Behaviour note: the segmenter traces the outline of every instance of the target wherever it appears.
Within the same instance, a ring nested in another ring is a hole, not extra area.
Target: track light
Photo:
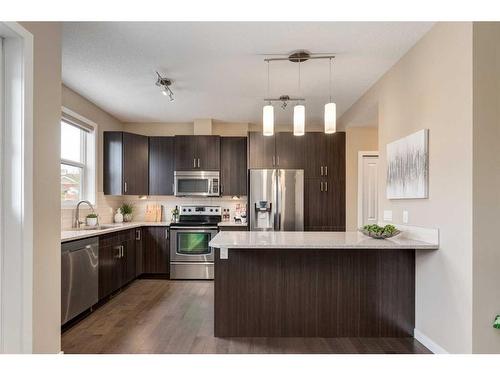
[[[161,76],[157,71],[156,73],[158,77],[156,83],[157,86],[161,88],[162,95],[169,96],[170,101],[174,101],[174,95],[170,87],[172,84],[172,80]]]

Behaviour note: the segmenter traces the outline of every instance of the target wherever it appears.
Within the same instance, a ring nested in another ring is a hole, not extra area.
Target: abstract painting
[[[428,129],[424,129],[386,145],[387,153],[387,199],[403,199],[428,198]]]

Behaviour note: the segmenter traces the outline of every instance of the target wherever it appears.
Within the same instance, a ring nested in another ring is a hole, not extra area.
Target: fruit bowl
[[[375,239],[386,239],[391,238],[401,233],[401,232],[392,225],[389,224],[384,227],[381,227],[377,225],[367,225],[358,230],[365,235]]]

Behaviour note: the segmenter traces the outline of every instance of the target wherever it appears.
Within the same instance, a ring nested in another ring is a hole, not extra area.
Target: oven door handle
[[[173,230],[180,231],[184,231],[188,232],[190,231],[205,232],[209,232],[218,230],[218,228],[216,227],[208,227],[204,226],[194,227],[196,226],[190,227],[185,227],[187,226],[180,227],[170,226],[170,229]]]

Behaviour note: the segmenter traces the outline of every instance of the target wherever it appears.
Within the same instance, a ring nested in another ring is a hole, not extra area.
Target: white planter
[[[86,225],[89,226],[96,226],[97,224],[97,218],[86,218]]]
[[[123,217],[123,221],[126,222],[131,222],[132,220],[132,214],[124,214]]]

